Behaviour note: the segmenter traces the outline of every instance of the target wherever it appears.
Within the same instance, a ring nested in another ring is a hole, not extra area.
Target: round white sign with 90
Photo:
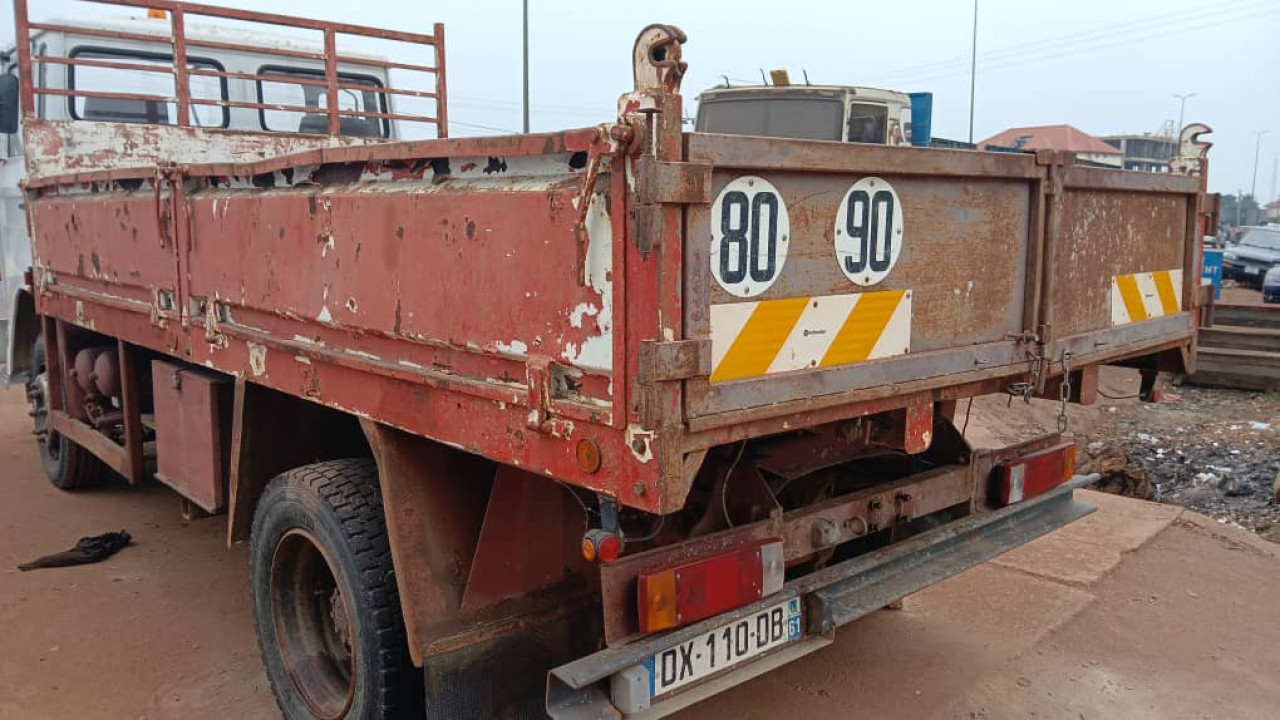
[[[868,177],[855,182],[847,192],[838,207],[834,231],[834,243],[836,260],[842,272],[856,285],[865,286],[877,284],[886,278],[899,258],[904,242],[903,212],[897,194],[888,182],[880,178]]]

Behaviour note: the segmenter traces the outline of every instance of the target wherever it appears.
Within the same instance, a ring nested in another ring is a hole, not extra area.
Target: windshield
[[[847,140],[851,142],[879,144],[886,144],[886,122],[889,110],[884,106],[864,103],[851,103],[849,107],[848,135]]]
[[[842,109],[841,102],[835,99],[804,97],[780,97],[707,100],[700,103],[697,128],[700,132],[838,141],[841,135]]]
[[[1240,245],[1244,246],[1255,247],[1276,251],[1280,251],[1280,233],[1269,232],[1267,231],[1254,230],[1247,233],[1240,241]]]

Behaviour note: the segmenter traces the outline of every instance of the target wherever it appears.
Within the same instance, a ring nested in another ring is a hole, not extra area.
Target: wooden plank
[[[72,441],[84,448],[97,457],[119,474],[126,476],[130,469],[130,462],[128,451],[89,425],[72,417],[61,410],[49,410],[49,418],[51,429],[63,436],[64,440]]]
[[[125,447],[128,460],[128,472],[123,473],[129,484],[135,484],[142,480],[145,470],[142,434],[143,422],[139,400],[138,385],[140,379],[136,371],[135,359],[131,347],[122,340],[118,340],[118,350],[122,409],[124,420]]]

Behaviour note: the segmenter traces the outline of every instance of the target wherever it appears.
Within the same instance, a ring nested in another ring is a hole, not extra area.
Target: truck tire
[[[287,471],[269,482],[255,511],[250,544],[250,585],[257,636],[267,674],[283,716],[289,720],[376,720],[411,717],[422,712],[422,673],[413,667],[409,653],[374,462],[365,458],[317,463]]]
[[[44,340],[40,335],[32,349],[30,378],[25,386],[43,468],[50,482],[60,490],[70,490],[92,486],[100,483],[113,474],[108,466],[86,449],[49,428],[47,399],[48,391]]]

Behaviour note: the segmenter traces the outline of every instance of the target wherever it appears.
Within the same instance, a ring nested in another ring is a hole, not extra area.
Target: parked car
[[[1280,266],[1276,266],[1267,272],[1264,278],[1262,290],[1263,294],[1263,301],[1266,303],[1280,303]]]
[[[1249,283],[1262,283],[1263,278],[1271,268],[1280,264],[1280,228],[1262,227],[1251,227],[1245,229],[1235,247],[1225,251],[1223,258],[1223,277],[1243,280]]]

